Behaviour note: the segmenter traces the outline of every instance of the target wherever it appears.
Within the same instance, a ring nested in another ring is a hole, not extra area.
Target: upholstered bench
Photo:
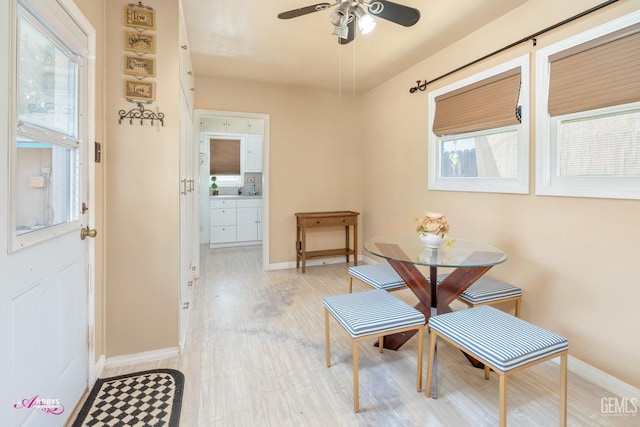
[[[429,318],[430,339],[427,378],[427,394],[431,388],[434,358],[437,338],[441,338],[484,363],[485,367],[485,378],[489,379],[490,368],[500,375],[500,426],[505,427],[507,422],[506,399],[507,378],[509,374],[555,357],[560,357],[560,426],[566,426],[567,408],[567,367],[568,341],[563,337],[489,306],[481,306],[435,316]]]
[[[471,307],[480,305],[500,303],[510,301],[515,301],[515,313],[516,317],[520,317],[520,310],[522,295],[522,290],[515,286],[486,276],[482,276],[462,293],[457,299]],[[349,293],[351,293],[353,288],[353,278],[356,278],[368,285],[376,289],[382,289],[388,291],[394,291],[406,287],[406,283],[398,274],[391,265],[385,262],[383,263],[353,266],[348,269],[349,279]],[[447,274],[440,274],[437,278],[438,284],[447,277]]]
[[[485,276],[483,276],[478,279],[457,298],[469,307],[506,302],[509,301],[515,301],[515,316],[520,318],[520,310],[522,295],[522,290],[516,286]],[[439,281],[443,280],[438,277]]]
[[[398,274],[391,265],[386,262],[381,263],[361,265],[349,267],[348,272],[349,276],[349,293],[352,293],[353,278],[356,278],[368,285],[376,289],[391,291],[403,288],[407,286],[403,279]]]
[[[417,329],[418,336],[417,390],[422,391],[422,368],[425,316],[414,308],[383,290],[368,291],[335,296],[325,297],[323,301],[325,309],[325,326],[326,360],[327,366],[331,367],[330,348],[330,314],[343,326],[353,339],[353,376],[354,398],[354,411],[359,412],[358,350],[359,341],[370,338],[378,338],[380,352],[382,352],[382,338],[386,335]]]

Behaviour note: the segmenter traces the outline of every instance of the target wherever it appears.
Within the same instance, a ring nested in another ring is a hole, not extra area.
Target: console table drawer
[[[309,228],[314,227],[341,226],[346,226],[355,225],[357,222],[357,217],[327,217],[325,218],[308,218],[302,220],[304,226]]]
[[[330,219],[330,225],[340,226],[341,225],[345,226],[354,225],[357,223],[357,217],[352,216],[350,217],[335,217]]]

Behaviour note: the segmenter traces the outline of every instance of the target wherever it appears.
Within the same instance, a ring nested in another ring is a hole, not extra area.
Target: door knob
[[[95,229],[90,229],[89,226],[84,227],[86,228],[81,228],[81,239],[84,240],[88,237],[95,238],[97,234],[97,230]]]

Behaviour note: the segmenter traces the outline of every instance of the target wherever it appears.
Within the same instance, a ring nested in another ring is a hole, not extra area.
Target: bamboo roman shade
[[[240,146],[240,140],[234,139],[210,139],[210,175],[240,175]]]
[[[555,54],[550,57],[550,75],[548,108],[550,116],[556,116],[640,101],[640,23]]]
[[[466,133],[512,125],[519,124],[520,120],[517,108],[520,90],[521,76],[521,69],[518,67],[513,69],[439,96],[435,98],[436,108],[433,129],[434,134],[441,136]]]

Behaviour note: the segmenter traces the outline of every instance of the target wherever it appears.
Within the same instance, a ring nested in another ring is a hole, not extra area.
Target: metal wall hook
[[[125,112],[125,110],[119,110],[119,124],[121,124],[123,119],[129,119],[130,124],[133,124],[133,119],[140,120],[141,126],[145,120],[150,120],[152,126],[157,119],[163,127],[164,113],[156,113],[150,110],[144,108],[143,102],[137,102],[138,107],[130,110],[131,111]]]

